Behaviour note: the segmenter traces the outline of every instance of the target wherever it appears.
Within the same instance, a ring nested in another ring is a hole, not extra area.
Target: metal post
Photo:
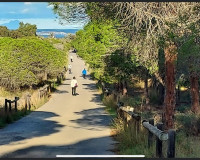
[[[175,131],[171,129],[168,131],[169,140],[168,138],[168,145],[167,158],[174,158],[175,156]]]

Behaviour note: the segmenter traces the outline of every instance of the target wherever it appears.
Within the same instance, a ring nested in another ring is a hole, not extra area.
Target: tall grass
[[[144,155],[148,158],[156,158],[156,137],[154,136],[153,144],[149,149],[147,140],[148,136],[148,131],[141,126],[140,133],[136,136],[130,128],[126,126],[126,125],[121,118],[115,116],[114,120],[113,118],[112,128],[114,135],[114,139],[120,143],[117,146],[117,154],[124,155]],[[188,112],[184,114],[182,113],[176,114],[176,145],[175,158],[196,158],[200,157],[200,147],[199,143],[200,141],[200,137],[195,136],[200,130],[200,117]],[[104,97],[103,102],[107,106],[107,110],[112,110],[116,112],[115,107],[116,109],[116,103],[112,94],[111,96]],[[141,99],[137,98],[139,97],[134,98],[124,97],[121,101],[125,102],[125,106],[129,105],[138,108],[141,104],[140,105]],[[163,157],[167,157],[167,147],[168,143],[167,141],[163,141]],[[147,113],[145,112],[140,115],[144,118],[152,117],[154,113]]]

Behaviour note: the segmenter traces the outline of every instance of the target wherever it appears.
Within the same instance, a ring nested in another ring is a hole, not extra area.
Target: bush
[[[125,106],[131,106],[135,108],[137,108],[141,106],[142,102],[142,98],[138,95],[138,96],[131,97],[127,96],[123,97],[120,101],[122,101],[123,102]]]
[[[103,99],[104,106],[105,104],[107,107],[116,109],[117,105],[115,100],[114,99],[114,95],[110,94],[112,95],[107,96],[106,95]]]
[[[157,91],[155,91],[157,90],[152,88],[149,92],[149,99],[151,104],[159,104],[160,102],[160,95],[158,95]]]
[[[198,135],[198,134],[200,131],[200,116],[190,112],[189,112],[186,114],[180,113],[176,115],[176,117],[177,127],[179,131],[183,131],[184,132],[188,135]]]
[[[54,48],[52,44],[45,40],[41,40],[37,38],[32,37],[28,38],[15,39],[9,38],[0,38],[0,86],[12,90],[18,89],[21,87],[34,85],[39,83],[47,78],[47,77],[52,78],[57,76],[61,72],[62,72],[66,63],[66,53],[60,51]]]
[[[189,106],[183,105],[179,105],[181,106],[178,106],[176,110],[180,112],[180,113],[184,113],[189,110]]]

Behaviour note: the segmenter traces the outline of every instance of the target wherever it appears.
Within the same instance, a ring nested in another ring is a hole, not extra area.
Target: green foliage
[[[149,95],[150,103],[156,105],[154,104],[159,104],[160,102],[161,97],[160,96],[158,92],[157,93],[156,89],[152,88],[149,90]]]
[[[107,21],[109,22],[100,23],[96,22],[91,22],[87,25],[85,26],[83,30],[78,31],[76,34],[76,39],[72,41],[72,46],[76,49],[79,56],[85,59],[94,72],[94,77],[98,79],[106,79],[108,78],[104,78],[104,70],[106,66],[105,62],[104,62],[106,55],[109,55],[114,51],[119,48],[123,42],[123,39],[118,35],[117,31],[113,27],[113,26],[112,22]]]
[[[177,127],[186,134],[189,135],[198,135],[198,134],[200,131],[200,116],[190,112],[186,113],[188,114],[180,113],[179,112],[176,116],[177,123]]]
[[[177,107],[177,111],[181,112],[179,113],[184,113],[189,110],[189,106],[185,105],[181,105]]]
[[[182,36],[179,43],[181,44],[180,49],[179,47],[178,62],[178,69],[180,73],[183,73],[188,76],[191,74],[196,74],[197,76],[200,72],[200,46],[198,42],[197,41],[199,38],[198,34],[195,33],[191,34]]]
[[[36,33],[37,29],[36,25],[32,25],[28,23],[24,24],[23,22],[20,22],[20,25],[18,29],[16,30],[10,30],[6,28],[8,27],[0,26],[0,37],[7,37],[18,38],[32,36],[36,36]]]
[[[0,38],[0,86],[4,87],[8,89],[17,89],[24,86],[30,86],[34,84],[38,84],[40,82],[44,79],[45,75],[49,78],[52,78],[57,76],[59,72],[61,72],[66,62],[66,54],[54,48],[49,42],[45,40],[41,40],[37,38],[30,37],[30,38],[13,39],[11,38]]]

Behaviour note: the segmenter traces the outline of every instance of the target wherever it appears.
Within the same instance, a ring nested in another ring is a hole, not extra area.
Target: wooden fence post
[[[8,100],[9,106],[9,112],[11,112],[11,100]]]
[[[17,103],[18,97],[15,97],[15,112],[17,112]]]
[[[160,158],[163,157],[162,152],[162,142],[157,136],[156,139],[156,156]],[[163,123],[158,123],[157,126],[158,129],[162,131],[163,131]]]
[[[150,148],[152,146],[153,142],[153,135],[149,130],[148,133],[148,148]],[[149,119],[149,124],[153,125],[154,127],[154,119]]]
[[[27,95],[25,95],[25,113],[27,110]]]
[[[5,99],[5,112],[7,112],[7,107],[8,109],[7,103],[7,99]]]
[[[29,112],[31,108],[31,102],[30,104],[31,96],[32,95],[28,95],[28,100]]]
[[[174,158],[175,156],[175,131],[171,129],[169,130],[168,131],[168,135],[169,137],[168,141],[168,145],[167,158]]]

